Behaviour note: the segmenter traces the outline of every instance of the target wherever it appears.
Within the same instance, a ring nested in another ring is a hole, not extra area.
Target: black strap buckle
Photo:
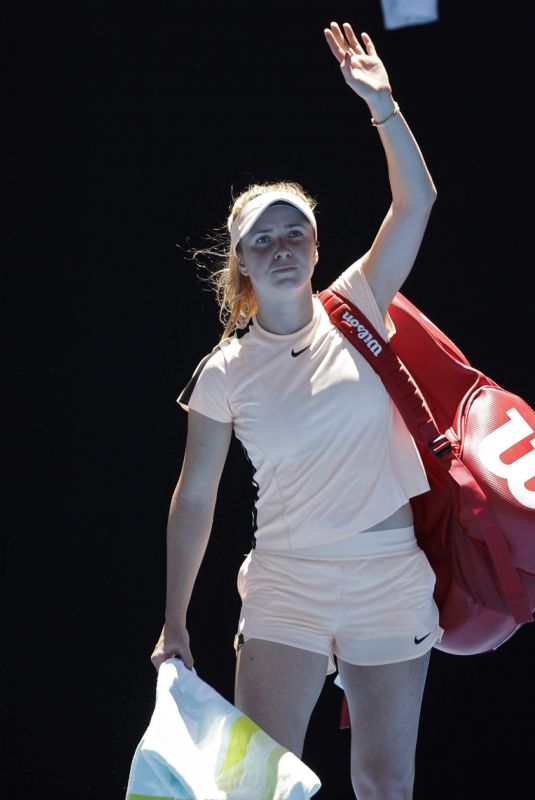
[[[438,458],[441,458],[448,453],[452,452],[452,447],[451,443],[447,437],[443,433],[437,437],[430,443],[429,442],[429,447],[434,455]]]

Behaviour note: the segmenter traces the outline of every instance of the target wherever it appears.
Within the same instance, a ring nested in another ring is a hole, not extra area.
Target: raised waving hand
[[[350,23],[344,23],[342,27],[332,21],[329,28],[324,29],[324,34],[331,51],[339,63],[345,81],[355,93],[365,101],[372,116],[371,121],[378,131],[386,155],[392,202],[370,248],[360,259],[365,275],[383,316],[397,291],[401,288],[415,261],[436,195],[436,190],[418,145],[393,97],[389,77],[369,35],[363,32],[358,39]],[[352,269],[358,270],[358,260],[349,269],[346,276],[351,284]]]
[[[366,32],[361,33],[362,44],[361,44],[349,23],[343,23],[343,32],[337,22],[331,22],[330,28],[324,29],[325,37],[333,54],[336,58],[339,64],[346,83],[361,97],[369,104],[378,93],[391,93],[391,88],[387,72],[382,62],[378,56],[370,36]]]

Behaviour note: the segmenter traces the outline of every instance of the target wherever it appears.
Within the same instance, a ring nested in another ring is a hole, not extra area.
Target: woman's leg
[[[421,705],[430,655],[430,651],[418,658],[396,663],[376,666],[358,666],[349,664],[338,659],[338,669],[347,700],[351,724],[351,772],[353,788],[359,800],[410,800],[413,796],[415,754]]]
[[[240,646],[237,657],[234,704],[276,741],[300,758],[311,714],[320,695],[325,680],[328,660],[327,656],[286,645],[258,639],[249,639]]]

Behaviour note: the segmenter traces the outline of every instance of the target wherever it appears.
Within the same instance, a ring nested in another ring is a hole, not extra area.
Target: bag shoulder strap
[[[364,357],[378,374],[399,411],[407,427],[417,442],[429,448],[459,488],[467,502],[467,506],[472,512],[470,518],[472,525],[478,531],[488,547],[504,597],[515,621],[520,624],[534,619],[525,590],[512,560],[512,556],[502,528],[497,521],[484,492],[471,472],[456,454],[446,433],[440,432],[422,394],[407,368],[361,310],[339,292],[328,288],[318,295],[333,323]]]
[[[451,444],[445,435],[441,434],[430,410],[422,394],[410,373],[401,360],[361,310],[354,305],[340,293],[329,288],[320,293],[319,297],[332,321],[364,357],[379,375],[390,395],[396,404],[409,430],[415,439],[430,449],[438,458],[451,450]]]

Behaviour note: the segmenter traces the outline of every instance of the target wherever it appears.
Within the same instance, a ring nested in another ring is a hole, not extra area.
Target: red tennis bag
[[[524,623],[532,621],[535,604],[535,412],[517,395],[510,393],[473,366],[451,340],[399,292],[388,310],[398,331],[389,345],[362,312],[342,295],[327,288],[319,296],[333,322],[377,371],[417,444],[432,490],[411,499],[415,523],[415,534],[436,575],[435,597],[444,634],[436,648],[454,654],[477,654],[497,648]]]

